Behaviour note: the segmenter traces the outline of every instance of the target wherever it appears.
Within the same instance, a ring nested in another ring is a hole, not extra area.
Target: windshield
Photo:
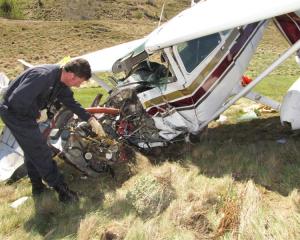
[[[221,40],[220,33],[216,33],[211,35],[206,36],[196,39],[181,43],[177,45],[177,50],[180,56],[185,67],[187,72],[191,73],[212,51],[217,47]]]

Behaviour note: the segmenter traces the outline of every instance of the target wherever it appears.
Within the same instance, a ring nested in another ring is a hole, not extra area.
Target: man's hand
[[[97,121],[95,117],[91,117],[88,121],[92,128],[92,131],[98,135],[99,137],[103,137],[106,136],[106,135],[103,129],[101,124]]]

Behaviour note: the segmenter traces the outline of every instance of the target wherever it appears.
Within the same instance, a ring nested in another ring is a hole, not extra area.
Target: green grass
[[[103,95],[100,104],[107,98],[108,94],[106,91],[99,87],[95,87],[91,88],[74,88],[72,89],[74,93],[74,97],[81,105],[88,108],[93,101],[96,95],[100,93],[101,94]]]
[[[299,77],[293,76],[286,75],[288,76],[286,76],[276,75],[274,76],[270,76],[266,78],[260,83],[257,86],[254,90],[277,101],[282,101],[283,98],[287,91],[290,87],[297,79]],[[299,73],[300,75],[300,70]]]

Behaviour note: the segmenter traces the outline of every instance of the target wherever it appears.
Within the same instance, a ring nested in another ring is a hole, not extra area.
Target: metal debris
[[[25,197],[22,197],[18,199],[12,203],[11,202],[10,207],[14,208],[15,209],[22,205],[27,201],[29,197],[27,196],[23,196]]]

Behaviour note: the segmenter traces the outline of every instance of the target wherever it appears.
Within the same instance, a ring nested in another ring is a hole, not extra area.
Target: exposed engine
[[[117,141],[109,137],[100,139],[92,132],[91,128],[87,122],[81,122],[74,118],[69,118],[71,114],[68,110],[64,110],[59,113],[57,120],[57,128],[63,118],[67,120],[65,125],[58,128],[52,129],[52,130],[49,136],[49,142],[52,147],[59,155],[61,157],[72,164],[80,170],[90,176],[95,176],[102,172],[106,172],[111,170],[111,166],[115,164],[125,163],[126,162],[134,157],[134,153],[131,147],[130,147],[123,141]]]
[[[118,139],[124,139],[129,143],[141,148],[149,148],[155,143],[161,143],[166,141],[159,136],[159,130],[157,129],[153,120],[145,111],[139,101],[135,88],[121,88],[113,92],[107,101],[106,106],[111,107],[120,108],[120,114],[115,118],[110,117],[112,116],[106,115],[101,120],[103,126],[108,132],[113,131],[116,135]]]
[[[107,134],[107,138],[98,138],[92,131],[90,125],[86,122],[79,121],[69,110],[63,109],[55,116],[55,128],[53,128],[49,136],[49,143],[59,156],[72,164],[87,175],[91,176],[95,176],[102,172],[111,171],[112,165],[128,162],[134,158],[134,153],[132,146],[143,148],[149,148],[156,143],[161,143],[164,141],[159,135],[152,118],[147,115],[139,101],[136,94],[135,89],[128,88],[119,89],[112,93],[105,106],[119,109],[119,115],[99,114],[95,114]]]
[[[96,113],[95,116],[102,125],[108,137],[99,139],[92,131],[88,123],[79,121],[69,110],[63,109],[58,112],[54,119],[55,127],[51,132],[49,136],[49,143],[60,156],[88,175],[93,176],[101,172],[110,170],[112,165],[126,162],[130,160],[135,156],[131,146],[146,149],[156,146],[163,146],[167,144],[166,140],[160,137],[159,131],[155,125],[154,121],[146,112],[138,99],[137,92],[141,92],[145,89],[151,88],[151,81],[140,81],[141,78],[146,79],[153,78],[153,71],[146,71],[144,65],[131,74],[131,79],[126,79],[121,86],[115,89],[110,95],[104,106],[106,108],[113,108],[119,110],[117,115],[111,114]]]

